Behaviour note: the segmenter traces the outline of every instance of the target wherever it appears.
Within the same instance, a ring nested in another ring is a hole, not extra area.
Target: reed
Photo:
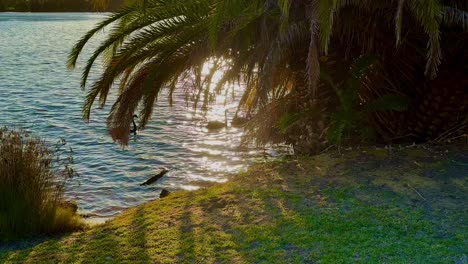
[[[63,189],[69,170],[68,165],[59,170],[57,163],[56,153],[46,146],[45,142],[39,138],[32,136],[27,132],[5,128],[0,128],[0,241],[7,241],[31,236],[37,234],[52,234],[74,230],[84,227],[72,210],[62,207],[63,202]]]

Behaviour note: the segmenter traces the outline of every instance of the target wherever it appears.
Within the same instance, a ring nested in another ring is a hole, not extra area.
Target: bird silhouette
[[[218,130],[222,129],[223,128],[227,127],[227,109],[224,114],[225,114],[225,120],[224,122],[218,121],[209,121],[206,126],[207,129],[211,131]]]
[[[133,122],[133,127],[134,128],[130,129],[130,133],[131,133],[135,135],[137,134],[137,126],[135,122],[135,118],[139,118],[138,117],[137,115],[133,115],[132,124]]]

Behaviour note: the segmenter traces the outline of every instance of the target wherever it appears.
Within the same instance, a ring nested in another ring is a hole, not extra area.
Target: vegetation
[[[70,54],[69,66],[73,68],[86,43],[104,28],[109,28],[107,38],[94,52],[83,71],[82,87],[86,85],[89,72],[98,58],[104,56],[106,65],[100,79],[91,85],[84,107],[84,117],[89,118],[93,103],[97,100],[103,105],[113,84],[120,82],[120,95],[113,105],[107,123],[111,136],[125,145],[128,141],[128,131],[134,111],[141,110],[141,128],[145,127],[153,112],[153,107],[161,91],[167,88],[171,95],[176,88],[182,88],[181,81],[192,84],[187,89],[193,93],[195,104],[201,101],[205,106],[213,94],[235,88],[234,83],[239,82],[246,88],[239,104],[238,115],[254,116],[256,121],[249,122],[247,138],[259,143],[286,142],[293,144],[298,152],[315,153],[330,143],[329,138],[349,138],[344,135],[334,136],[342,133],[342,99],[329,82],[320,78],[326,75],[332,76],[335,84],[344,83],[353,64],[360,58],[373,55],[378,61],[360,77],[353,87],[355,112],[362,112],[384,96],[391,95],[407,99],[406,107],[398,112],[383,107],[362,117],[367,130],[374,134],[373,142],[445,140],[463,137],[468,127],[467,86],[467,54],[468,4],[462,0],[355,1],[305,0],[236,0],[226,1],[204,0],[149,0],[132,2],[100,23],[80,40]],[[290,120],[292,115],[295,122],[290,129],[281,129],[283,120]],[[223,76],[214,84],[212,78],[217,69]],[[211,65],[210,74],[201,74],[205,65]],[[352,137],[354,143],[365,139]],[[359,134],[352,131],[348,135]],[[338,89],[347,87],[339,85]]]
[[[400,150],[375,149],[349,150],[342,154],[334,153],[257,165],[235,177],[229,182],[193,192],[176,192],[167,197],[129,210],[108,223],[90,230],[51,240],[18,250],[0,248],[0,263],[48,263],[52,262],[73,263],[264,263],[465,263],[467,255],[466,242],[468,237],[467,212],[464,202],[467,198],[466,166],[468,161],[465,149],[454,151],[434,150],[413,147]]]
[[[8,11],[13,12],[87,12],[96,11],[96,7],[101,11],[110,11],[115,10],[122,4],[123,0],[118,0],[112,1],[104,8],[100,7],[102,6],[95,6],[94,3],[88,0],[0,0],[0,12]]]
[[[194,192],[176,192],[167,197],[129,210],[113,220],[89,230],[20,247],[0,247],[0,262],[126,263],[139,262],[174,263],[348,263],[352,262],[431,263],[466,262],[468,253],[465,246],[468,234],[466,202],[466,168],[468,160],[466,145],[454,151],[441,151],[412,146],[396,150],[391,148],[343,149],[342,145],[366,142],[395,142],[468,140],[468,66],[465,62],[468,57],[468,2],[459,0],[158,0],[128,0],[125,6],[110,15],[82,38],[70,53],[68,67],[74,68],[87,42],[105,29],[109,29],[105,38],[88,60],[83,71],[82,86],[86,87],[89,74],[98,59],[103,57],[105,65],[101,77],[92,84],[84,105],[84,117],[89,118],[96,100],[103,107],[114,83],[119,83],[119,96],[112,106],[107,122],[111,137],[127,145],[134,112],[140,111],[142,129],[149,121],[161,92],[167,88],[170,98],[175,90],[185,88],[192,96],[194,105],[206,110],[213,95],[234,90],[238,83],[245,88],[236,113],[254,119],[247,124],[246,140],[262,144],[284,142],[292,144],[297,153],[317,153],[330,144],[340,145],[337,152],[310,157],[300,157],[258,165],[234,177],[230,182]],[[40,140],[25,133],[2,129],[0,137],[0,240],[8,240],[33,234],[73,230],[81,227],[73,212],[61,205],[63,184],[70,170],[65,166],[65,174],[57,176],[54,154]],[[26,1],[25,11],[44,11],[47,1]],[[94,8],[105,8],[110,1],[93,0]],[[2,4],[4,9],[11,10],[11,5]],[[218,71],[222,78],[213,78]]]
[[[74,211],[64,205],[62,194],[65,179],[73,173],[70,167],[59,170],[58,164],[65,164],[57,160],[55,152],[50,151],[41,140],[22,131],[14,131],[2,128],[0,132],[0,242],[24,237],[40,233],[51,234],[76,230],[82,228],[83,224],[79,221]]]

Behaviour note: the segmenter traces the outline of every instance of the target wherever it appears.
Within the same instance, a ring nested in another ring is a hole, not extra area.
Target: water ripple
[[[226,181],[226,174],[243,169],[247,161],[256,156],[256,150],[238,151],[239,137],[242,131],[237,129],[229,129],[218,132],[209,132],[200,126],[200,121],[191,119],[192,109],[185,106],[183,93],[176,96],[176,106],[172,107],[165,101],[158,102],[155,117],[147,129],[132,139],[128,148],[124,149],[110,140],[105,125],[105,119],[109,110],[108,106],[94,111],[88,124],[81,119],[81,106],[86,93],[80,89],[80,72],[66,70],[67,54],[76,41],[104,16],[100,14],[31,14],[1,13],[0,18],[0,114],[0,126],[4,125],[31,130],[51,143],[63,137],[73,149],[76,168],[81,176],[72,180],[66,189],[68,198],[77,200],[82,212],[104,216],[112,216],[126,208],[157,198],[161,188],[194,190],[200,186],[195,183]],[[152,187],[138,185],[159,171],[162,166],[171,170],[166,177]],[[99,44],[98,40],[87,46],[85,57]],[[92,74],[90,80],[95,80],[97,76]],[[83,61],[79,61],[79,66],[83,65]]]

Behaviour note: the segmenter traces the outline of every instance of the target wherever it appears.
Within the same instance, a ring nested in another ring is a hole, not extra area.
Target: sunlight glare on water
[[[179,189],[195,190],[205,182],[226,182],[227,175],[243,169],[249,162],[259,158],[258,152],[253,150],[242,150],[238,148],[242,130],[233,128],[212,132],[203,127],[204,119],[193,119],[193,108],[187,105],[182,89],[175,95],[173,108],[164,97],[156,106],[153,118],[146,129],[132,139],[129,146],[125,149],[114,143],[108,134],[105,125],[106,117],[110,106],[94,110],[88,124],[81,119],[81,108],[86,92],[80,89],[80,70],[68,71],[66,67],[67,56],[75,42],[105,16],[101,14],[72,13],[60,14],[1,13],[0,21],[0,126],[6,126],[27,129],[40,136],[52,144],[63,137],[73,149],[75,167],[81,176],[73,179],[67,187],[66,197],[77,201],[81,212],[106,217],[112,216],[126,208],[157,198],[162,188],[172,191]],[[205,118],[223,121],[226,108],[231,116],[237,105],[230,103],[224,105],[225,94],[217,96],[216,101],[221,103],[212,106]],[[150,187],[138,185],[157,173],[160,167],[166,167],[171,170],[163,179]],[[94,41],[87,46],[79,66],[83,66],[83,62],[100,42]],[[219,81],[220,75],[215,74],[213,82]],[[99,67],[90,79],[96,79]],[[115,95],[109,99],[113,102]]]

